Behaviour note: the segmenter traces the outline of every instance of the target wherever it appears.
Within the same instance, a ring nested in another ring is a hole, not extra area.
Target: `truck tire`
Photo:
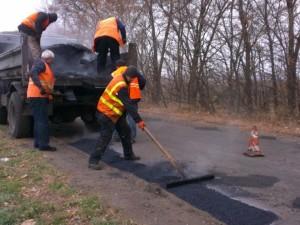
[[[12,137],[17,138],[29,137],[32,136],[32,123],[33,125],[32,117],[28,116],[23,116],[22,114],[23,102],[20,96],[17,92],[13,92],[10,97],[8,104],[8,115],[9,133]]]
[[[7,124],[7,112],[6,107],[0,105],[0,124]]]

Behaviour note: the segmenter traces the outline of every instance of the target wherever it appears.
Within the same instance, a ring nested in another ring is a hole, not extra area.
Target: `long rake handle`
[[[160,151],[163,155],[171,164],[177,171],[183,179],[184,178],[186,177],[182,170],[180,168],[174,157],[163,147],[160,143],[152,134],[146,126],[144,129],[145,132],[148,136],[157,146]]]

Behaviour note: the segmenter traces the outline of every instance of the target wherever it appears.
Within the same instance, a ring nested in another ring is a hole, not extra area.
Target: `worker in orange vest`
[[[35,12],[24,19],[18,27],[18,30],[22,33],[23,37],[23,41],[27,41],[29,49],[30,49],[33,60],[34,60],[38,59],[41,55],[41,50],[40,41],[42,33],[49,25],[57,20],[57,14],[55,13]]]
[[[133,105],[135,103],[137,108],[137,103],[141,100],[142,96],[141,94],[141,90],[143,90],[146,84],[146,81],[144,77],[141,73],[138,73],[136,78],[135,78],[130,82],[129,89],[129,96],[132,101]],[[111,73],[112,77],[123,74],[127,69],[128,68],[126,65],[125,61],[121,59],[118,59],[116,63],[117,69]],[[131,117],[128,113],[126,118],[129,126],[131,130],[131,142],[135,144],[136,132],[137,134],[136,128],[136,124],[132,117]],[[119,140],[118,136],[114,134],[114,138],[116,141],[120,141]]]
[[[42,54],[40,59],[36,60],[31,70],[28,85],[27,92],[27,96],[31,108],[33,113],[34,125],[34,147],[42,151],[54,151],[57,149],[49,145],[49,138],[48,115],[48,108],[49,100],[52,100],[52,96],[55,80],[53,72],[50,66],[53,61],[54,57],[54,53],[49,50],[45,50]]]
[[[111,17],[104,20],[99,20],[96,29],[94,37],[94,42],[93,47],[94,51],[98,53],[97,62],[97,69],[98,73],[105,70],[108,51],[110,51],[110,55],[113,66],[114,67],[117,60],[120,59],[120,53],[119,46],[123,47],[126,43],[126,30],[124,25],[117,17]]]
[[[129,91],[130,82],[138,76],[139,72],[134,66],[130,66],[121,74],[116,76],[112,79],[99,99],[97,106],[97,119],[100,126],[100,135],[95,150],[90,154],[89,163],[89,168],[98,170],[102,168],[102,165],[100,161],[111,140],[114,129],[116,129],[121,139],[125,160],[138,160],[141,158],[134,154],[132,147],[130,129],[126,120],[126,113],[129,113],[138,125],[140,129],[144,129],[145,124],[138,112],[135,104],[130,100]]]

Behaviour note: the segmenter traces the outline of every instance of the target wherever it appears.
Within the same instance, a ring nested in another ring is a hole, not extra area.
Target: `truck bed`
[[[71,79],[77,80],[87,78],[87,80],[96,79],[96,78],[108,76],[109,74],[105,73],[101,74],[97,74],[96,64],[96,55],[91,50],[80,44],[76,43],[72,40],[68,41],[64,39],[51,37],[47,37],[42,38],[42,48],[52,50],[55,54],[55,58],[52,67],[54,73],[57,78],[66,79],[70,80]],[[8,34],[0,34],[0,79],[5,79],[21,77],[21,71],[23,62],[21,48],[21,38],[20,34]],[[108,59],[108,68],[110,63]]]

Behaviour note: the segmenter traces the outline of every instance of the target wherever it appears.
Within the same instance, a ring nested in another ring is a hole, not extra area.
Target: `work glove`
[[[146,126],[144,121],[143,120],[139,122],[138,121],[138,126],[141,130],[145,130],[144,129]]]

